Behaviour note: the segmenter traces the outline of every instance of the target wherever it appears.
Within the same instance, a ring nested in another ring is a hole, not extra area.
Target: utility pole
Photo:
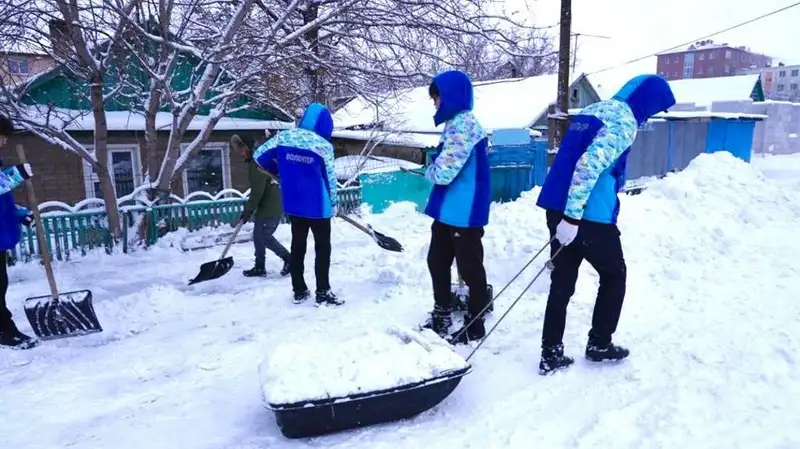
[[[560,25],[559,59],[558,70],[558,88],[556,104],[549,117],[549,122],[548,131],[550,148],[558,148],[562,139],[566,132],[568,122],[569,96],[570,55],[571,33],[571,0],[561,0]]]

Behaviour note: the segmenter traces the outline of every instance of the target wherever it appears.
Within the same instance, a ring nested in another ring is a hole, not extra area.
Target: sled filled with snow
[[[373,331],[351,339],[339,342],[327,340],[314,341],[304,338],[302,343],[283,344],[259,367],[264,405],[274,412],[277,424],[284,436],[291,438],[302,438],[409,418],[436,406],[455,389],[463,377],[471,371],[471,366],[445,341],[429,330],[420,331],[392,328],[385,331]]]

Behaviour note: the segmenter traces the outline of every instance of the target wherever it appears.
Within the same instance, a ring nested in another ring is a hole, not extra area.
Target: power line
[[[669,51],[681,47],[695,43],[695,42],[710,38],[715,36],[755,22],[765,18],[785,11],[800,5],[800,1],[795,3],[770,12],[756,17],[729,27],[704,36],[693,39],[684,43],[679,44],[666,49],[613,66],[589,73],[586,75],[592,75],[631,64]]]

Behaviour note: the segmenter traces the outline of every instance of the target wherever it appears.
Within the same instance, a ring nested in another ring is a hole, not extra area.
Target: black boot
[[[304,290],[299,292],[296,291],[294,292],[293,301],[294,304],[299,304],[303,302],[308,299],[311,295],[310,291],[307,289]]]
[[[316,290],[316,302],[317,308],[324,305],[331,306],[339,306],[344,305],[345,301],[337,298],[337,296],[329,289],[327,290]]]
[[[477,341],[482,339],[485,337],[486,333],[483,316],[473,320],[473,316],[469,313],[464,316],[464,324],[460,329],[450,336],[450,342],[453,344],[467,344],[472,341]],[[472,320],[472,324],[468,324],[471,322]]]
[[[585,356],[588,360],[593,362],[616,361],[622,360],[629,356],[630,351],[626,348],[615,345],[610,342],[606,344],[596,344],[590,338],[586,348]]]
[[[284,260],[284,263],[280,273],[281,276],[286,276],[290,274],[291,269],[289,260]]]
[[[429,315],[426,321],[422,326],[422,328],[432,330],[442,338],[446,338],[449,334],[450,327],[452,326],[452,309],[442,307],[435,305],[433,310]]]
[[[243,275],[247,277],[265,277],[267,274],[263,263],[259,263],[257,262],[254,267],[248,270],[243,271]]]
[[[543,347],[542,348],[541,358],[539,366],[539,374],[544,375],[551,374],[558,370],[565,369],[574,363],[574,359],[564,355],[564,348],[563,344],[553,346]]]
[[[0,332],[0,347],[6,347],[11,349],[22,350],[29,349],[35,347],[39,342],[31,337],[21,332],[14,326],[13,329],[8,329]]]

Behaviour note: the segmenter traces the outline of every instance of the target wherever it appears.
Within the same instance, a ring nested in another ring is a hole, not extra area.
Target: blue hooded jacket
[[[607,224],[616,224],[619,212],[619,201],[616,195],[625,183],[627,157],[637,134],[637,129],[652,116],[673,106],[676,102],[668,83],[663,77],[656,75],[640,75],[629,80],[612,99],[598,102],[588,106],[573,118],[544,183],[536,204],[545,209],[564,213],[569,218]]]
[[[433,83],[438,91],[440,102],[434,118],[435,125],[446,123],[435,155],[425,174],[426,178],[434,184],[425,212],[428,216],[450,226],[469,228],[488,225],[490,202],[490,169],[488,157],[488,139],[486,133],[472,113],[473,103],[473,88],[471,80],[465,73],[458,71],[446,71],[433,78]]]
[[[283,131],[261,145],[253,154],[253,159],[259,166],[275,175],[280,175],[283,208],[286,215],[315,219],[332,217],[334,208],[337,204],[337,181],[334,163],[334,149],[330,141],[334,126],[330,112],[324,105],[314,103],[308,106],[297,128]]]
[[[22,183],[24,179],[16,167],[10,167],[5,169],[0,172],[0,251],[7,251],[12,249],[20,242],[22,234],[22,219],[30,214],[29,210],[20,206],[15,205],[12,191]]]

